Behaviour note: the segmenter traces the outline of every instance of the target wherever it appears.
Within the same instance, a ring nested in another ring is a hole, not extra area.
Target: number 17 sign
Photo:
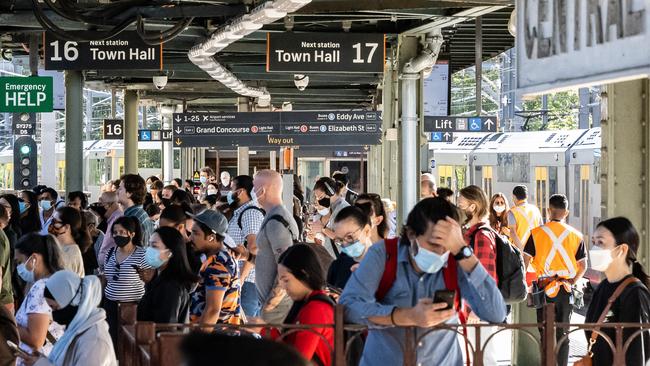
[[[267,33],[267,72],[293,72],[297,73],[320,72],[378,73],[382,73],[384,68],[386,47],[384,34],[348,33],[300,33],[287,32],[283,33]]]

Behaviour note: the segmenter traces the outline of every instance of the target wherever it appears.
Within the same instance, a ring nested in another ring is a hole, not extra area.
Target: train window
[[[162,159],[161,150],[157,149],[143,149],[138,151],[138,168],[147,168],[160,169],[162,166]]]
[[[498,176],[500,181],[505,182],[521,183],[529,181],[530,159],[530,155],[527,153],[497,153]]]
[[[107,171],[105,159],[88,159],[89,171],[89,180],[87,184],[92,186],[99,185],[108,180],[106,176],[106,171]]]
[[[583,233],[589,233],[589,214],[588,216],[590,201],[590,165],[581,165],[580,168],[580,209],[583,215],[581,222],[581,228]]]
[[[493,192],[493,166],[476,166],[475,169],[476,172],[475,177],[475,182],[480,183],[481,188],[482,188],[488,197],[491,197]]]
[[[181,169],[181,150],[179,149],[173,149],[173,169]]]
[[[467,186],[466,177],[466,172],[467,174],[466,167],[464,166],[455,166],[454,172],[455,174],[455,180],[456,184],[454,188],[450,188],[456,192],[457,192],[461,189]]]
[[[443,187],[452,188],[452,166],[448,166],[440,165],[442,166],[438,166],[439,187]]]
[[[557,183],[558,179],[557,175],[558,167],[548,167],[549,177],[549,191],[550,195],[556,194],[559,193],[557,189]]]
[[[548,167],[535,167],[535,201],[537,206],[540,210],[542,214],[544,221],[548,220],[547,219],[547,211],[549,195],[549,171]]]
[[[580,165],[575,165],[573,175],[574,178],[573,211],[571,214],[575,217],[581,217],[580,205],[581,185],[580,181],[581,167]]]

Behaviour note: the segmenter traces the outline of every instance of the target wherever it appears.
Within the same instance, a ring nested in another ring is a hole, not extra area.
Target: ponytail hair
[[[616,245],[627,244],[629,248],[626,259],[627,263],[632,265],[632,274],[641,281],[645,286],[650,288],[650,277],[646,272],[641,263],[637,262],[637,254],[640,242],[639,234],[629,219],[622,217],[615,217],[600,222],[596,227],[603,227],[612,233],[616,241]]]
[[[77,209],[67,206],[63,206],[57,210],[59,214],[62,223],[70,226],[71,233],[77,245],[79,246],[82,253],[86,252],[88,248],[92,245],[92,238],[88,230],[85,218]]]

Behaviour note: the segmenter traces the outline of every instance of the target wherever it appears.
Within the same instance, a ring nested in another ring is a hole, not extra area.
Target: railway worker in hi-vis
[[[586,250],[582,234],[574,228],[566,224],[565,220],[569,213],[568,208],[568,201],[565,195],[557,194],[550,197],[548,211],[549,223],[532,230],[524,248],[524,262],[527,267],[529,263],[537,274],[538,279],[533,285],[532,299],[537,311],[537,320],[540,324],[543,320],[543,304],[550,303],[555,303],[555,322],[569,323],[572,310],[573,299],[571,288],[584,274],[586,270]],[[567,339],[562,345],[557,355],[558,365],[566,365],[568,359],[569,343]],[[556,327],[556,342],[567,333],[568,329]]]
[[[522,251],[530,236],[531,231],[535,228],[543,225],[543,219],[539,209],[535,205],[528,203],[528,191],[526,185],[519,185],[513,188],[513,198],[512,196],[513,205],[508,214],[508,224],[510,231],[510,237],[512,242]],[[526,280],[528,287],[536,277],[533,269],[527,266]]]

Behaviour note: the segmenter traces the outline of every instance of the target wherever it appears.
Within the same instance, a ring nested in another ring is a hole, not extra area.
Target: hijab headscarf
[[[60,308],[65,307],[69,305],[78,306],[77,312],[70,324],[67,327],[62,337],[57,341],[48,357],[51,362],[58,366],[63,365],[65,359],[65,355],[70,345],[77,336],[98,323],[105,321],[106,316],[103,309],[98,308],[102,297],[102,288],[99,279],[95,276],[86,276],[82,279],[76,273],[66,270],[62,270],[53,274],[46,282],[46,287]]]

